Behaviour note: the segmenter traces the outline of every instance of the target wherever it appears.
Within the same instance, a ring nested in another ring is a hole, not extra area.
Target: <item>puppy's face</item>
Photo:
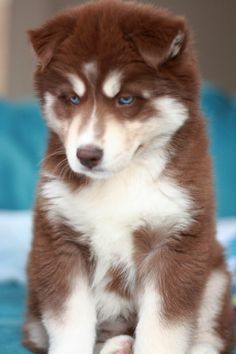
[[[112,6],[102,2],[81,7],[69,14],[63,15],[40,29],[30,33],[32,42],[41,62],[36,75],[37,88],[42,102],[44,114],[50,127],[59,137],[64,147],[69,165],[74,172],[94,178],[106,178],[134,163],[145,163],[150,156],[160,153],[174,134],[184,123],[188,116],[188,112],[182,98],[176,99],[179,82],[173,75],[173,65],[178,65],[178,57],[182,49],[185,35],[180,20],[170,19],[166,26],[170,37],[165,43],[157,43],[147,48],[142,28],[141,33],[136,32],[140,25],[138,23],[130,24],[131,28],[126,28],[127,16],[134,10],[132,5],[128,6],[119,2],[111,2]],[[160,23],[159,12],[153,17],[149,8],[137,6],[139,17],[148,23],[152,19],[159,19],[158,30],[165,33],[165,21]],[[118,7],[117,15],[121,20],[112,27],[111,7]],[[103,10],[103,17],[100,21],[99,26],[94,24],[94,16]],[[87,18],[89,25],[80,32],[80,23]],[[63,30],[69,34],[63,39]],[[163,66],[163,72],[159,69]]]

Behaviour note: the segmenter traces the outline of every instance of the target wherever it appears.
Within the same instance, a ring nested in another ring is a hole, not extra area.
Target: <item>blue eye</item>
[[[134,101],[135,100],[134,96],[122,96],[118,98],[118,104],[121,105],[131,105]]]
[[[79,105],[80,103],[80,98],[76,95],[74,95],[69,98],[71,104],[75,105]]]

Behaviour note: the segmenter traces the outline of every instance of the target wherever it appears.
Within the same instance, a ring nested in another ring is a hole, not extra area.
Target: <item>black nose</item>
[[[86,145],[78,149],[77,150],[77,157],[80,161],[80,163],[90,169],[98,165],[102,158],[103,154],[103,150],[92,145]]]

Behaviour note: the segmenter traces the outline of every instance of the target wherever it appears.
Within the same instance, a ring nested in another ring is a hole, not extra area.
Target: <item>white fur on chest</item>
[[[150,225],[155,228],[173,225],[176,229],[181,230],[190,223],[191,219],[190,211],[191,201],[187,191],[180,187],[167,177],[161,177],[155,182],[149,172],[140,168],[136,168],[128,173],[124,173],[107,180],[100,180],[92,182],[91,184],[77,191],[70,191],[69,186],[55,177],[42,186],[42,194],[48,201],[48,210],[51,216],[66,218],[71,227],[83,234],[83,238],[87,238],[90,242],[97,256],[113,257],[116,256],[122,257],[124,250],[132,248],[132,232],[142,226]]]

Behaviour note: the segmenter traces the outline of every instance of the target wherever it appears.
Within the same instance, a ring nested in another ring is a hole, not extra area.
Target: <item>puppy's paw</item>
[[[208,343],[202,342],[203,343],[198,343],[194,344],[190,351],[190,354],[220,354],[219,350],[213,346],[214,345]]]
[[[132,354],[132,349],[134,341],[135,340],[131,337],[127,335],[121,335],[112,338],[106,341],[100,352],[100,354]]]

